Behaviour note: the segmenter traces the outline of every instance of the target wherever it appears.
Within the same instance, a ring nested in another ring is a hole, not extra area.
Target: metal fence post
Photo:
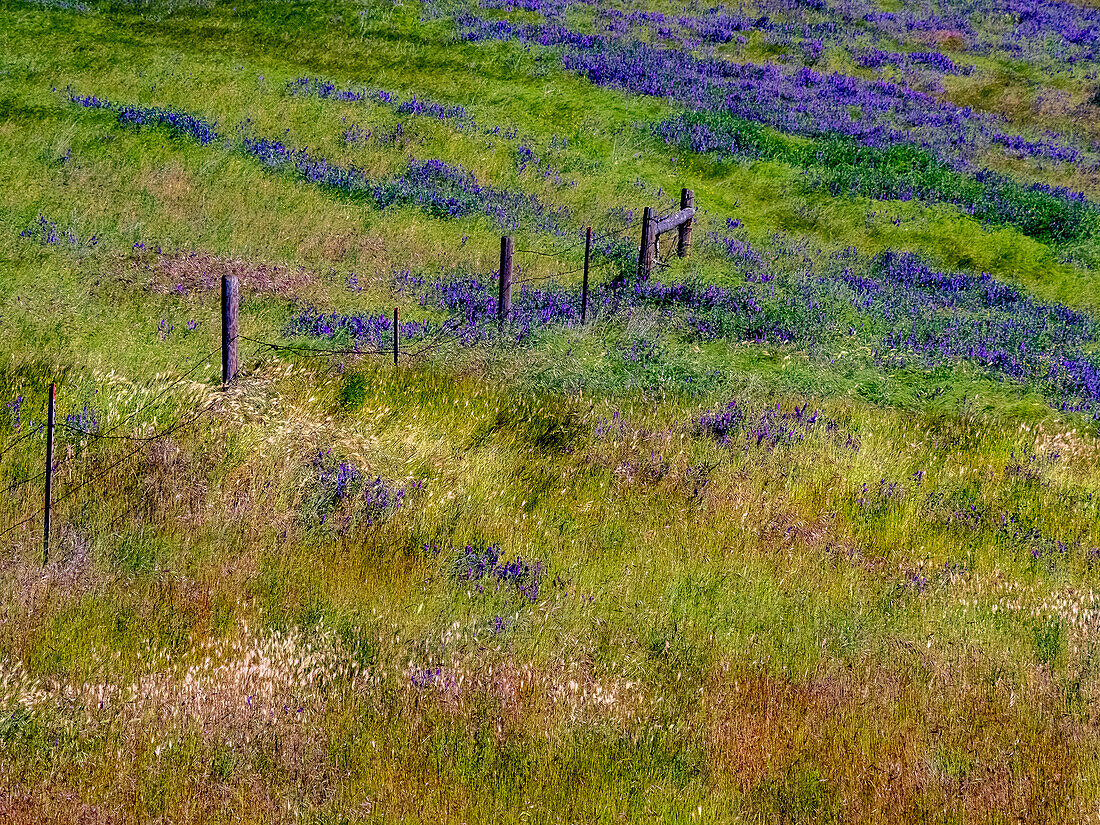
[[[54,444],[55,416],[56,385],[52,382],[50,386],[47,417],[45,485],[43,531],[43,566],[49,562],[49,551],[51,524],[53,462]]]
[[[513,236],[502,236],[501,240],[500,255],[498,313],[498,319],[501,323],[510,315],[512,302],[512,279],[514,244]]]
[[[592,233],[591,227],[586,227],[586,234],[584,260],[582,288],[581,324],[585,325],[587,317],[587,309],[588,297],[590,260]]]

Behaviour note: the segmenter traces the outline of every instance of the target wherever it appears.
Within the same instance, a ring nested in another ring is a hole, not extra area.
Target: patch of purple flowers
[[[70,89],[68,94],[70,102],[86,108],[100,108],[113,112],[121,124],[138,127],[149,126],[164,128],[174,134],[193,139],[204,145],[214,142],[218,137],[216,123],[186,112],[169,108],[151,107],[115,103],[90,96],[80,95]]]
[[[438,667],[432,668],[414,668],[410,674],[410,681],[413,686],[422,689],[430,687],[440,682],[444,679],[444,674],[442,668]]]
[[[1016,225],[1024,233],[1044,241],[1063,242],[1089,236],[1100,227],[1100,210],[1081,193],[1063,187],[1037,183],[1021,184],[1009,176],[985,169],[955,170],[914,148],[901,145],[889,148],[866,146],[836,138],[822,138],[809,145],[793,144],[787,138],[765,131],[756,124],[739,118],[690,112],[663,121],[655,127],[656,135],[678,148],[721,158],[773,160],[810,171],[803,181],[812,188],[837,196],[865,197],[880,200],[911,200],[951,204],[984,223]],[[1002,136],[995,141],[1012,149],[1022,146],[1019,139]]]
[[[479,213],[487,215],[503,227],[513,228],[528,222],[539,231],[564,234],[562,223],[570,214],[565,207],[550,207],[534,195],[482,184],[467,170],[436,160],[409,160],[403,174],[388,179],[373,180],[357,167],[331,163],[327,159],[313,156],[308,150],[289,146],[277,140],[245,137],[244,150],[269,168],[293,170],[302,179],[312,184],[371,200],[380,208],[410,205],[435,216],[455,218]]]
[[[371,477],[346,460],[337,460],[330,450],[318,452],[311,462],[315,483],[314,514],[319,524],[326,524],[330,516],[342,516],[342,520],[334,528],[343,533],[356,523],[369,526],[387,519],[401,508],[409,491],[420,488],[420,482],[403,485],[380,476]]]
[[[780,445],[801,442],[820,422],[823,430],[831,432],[838,430],[837,425],[820,417],[818,411],[809,412],[806,404],[784,411],[778,403],[774,409],[769,407],[757,413],[748,410],[734,399],[718,410],[706,413],[699,419],[698,425],[700,433],[726,446],[737,447],[745,450],[756,447],[774,448]]]
[[[23,405],[25,400],[23,395],[18,395],[12,400],[5,403],[4,407],[7,412],[10,427],[13,432],[18,433],[25,424],[32,430],[39,429],[44,425],[40,423],[36,424],[32,419],[23,417]]]
[[[423,99],[414,97],[397,104],[397,113],[404,114],[423,115],[443,120],[462,118],[466,116],[466,110],[461,105],[446,105]]]
[[[971,75],[974,69],[973,65],[958,65],[942,52],[932,51],[896,52],[874,48],[872,49],[858,49],[852,54],[856,63],[859,67],[876,69],[886,64],[902,67],[913,66],[931,66],[944,74],[961,75]]]
[[[303,76],[289,82],[286,87],[287,93],[293,96],[308,96],[344,102],[369,102],[393,105],[399,114],[422,115],[442,120],[466,118],[467,114],[465,108],[459,105],[442,104],[428,99],[413,97],[399,102],[396,94],[382,90],[359,87],[339,87],[335,83],[320,78]]]
[[[564,222],[569,219],[569,210],[563,206],[552,207],[534,195],[479,183],[470,171],[435,159],[422,160],[410,159],[403,174],[380,180],[371,179],[360,168],[335,163],[310,153],[307,149],[292,147],[279,140],[254,137],[244,134],[241,145],[244,151],[269,168],[291,170],[308,183],[372,201],[380,208],[395,206],[414,206],[434,216],[454,218],[483,213],[505,228],[514,229],[526,223],[538,231],[561,235],[565,234]],[[213,124],[183,112],[115,104],[70,92],[70,99],[81,106],[105,108],[117,112],[120,122],[138,126],[164,126],[179,134],[189,136],[204,144],[212,142],[216,136]]]
[[[92,435],[98,432],[100,427],[98,416],[94,408],[87,403],[84,403],[81,409],[67,414],[66,419],[66,425],[70,430],[74,430],[87,435]]]
[[[682,40],[669,46],[633,37],[625,27],[611,26],[591,34],[566,26],[553,4],[548,4],[545,23],[527,23],[499,17],[486,18],[465,11],[455,18],[463,37],[471,41],[512,40],[556,49],[565,68],[582,74],[597,85],[672,99],[692,109],[722,111],[791,133],[810,136],[830,134],[847,136],[864,145],[884,147],[902,143],[915,143],[952,166],[966,169],[989,147],[1006,140],[1027,156],[1073,163],[1084,161],[1086,156],[1063,136],[1048,135],[1032,138],[1006,135],[998,118],[947,102],[895,82],[798,67],[734,62],[709,54],[695,55],[693,45]],[[821,51],[814,46],[806,52],[812,63]]]
[[[458,555],[455,561],[454,573],[457,581],[473,583],[478,590],[483,590],[483,581],[487,579],[496,582],[497,586],[511,586],[518,593],[530,601],[537,601],[539,594],[543,570],[543,564],[537,560],[529,562],[517,557],[510,561],[504,561],[501,549],[498,544],[480,548],[468,545]]]
[[[55,223],[39,215],[36,221],[30,226],[20,231],[20,237],[35,241],[44,246],[61,245],[63,244],[72,247],[84,246],[90,248],[96,246],[98,239],[95,234],[82,243],[75,229],[71,226],[60,232]]]
[[[600,308],[609,315],[641,306],[663,310],[682,334],[704,340],[797,342],[826,355],[831,348],[847,349],[856,332],[874,348],[873,360],[884,367],[900,368],[970,361],[995,376],[1022,382],[1044,393],[1055,407],[1068,411],[1100,410],[1100,360],[1093,353],[1099,327],[1091,317],[1060,304],[1043,302],[990,276],[936,270],[909,253],[887,253],[870,259],[849,249],[825,259],[791,267],[777,268],[737,238],[718,246],[732,255],[731,262],[747,281],[736,287],[652,278],[629,286],[599,285],[590,291],[590,310]],[[445,322],[403,321],[402,339],[420,341],[448,339],[466,347],[482,341],[526,342],[538,330],[551,326],[576,326],[579,322],[580,290],[551,282],[538,288],[525,284],[514,294],[512,318],[504,325],[497,323],[495,273],[429,277],[399,274],[398,291],[416,296],[424,309],[444,312]],[[287,333],[350,341],[379,350],[390,340],[392,320],[389,313],[341,315],[304,310],[291,324]],[[658,357],[639,340],[624,355],[639,362]]]

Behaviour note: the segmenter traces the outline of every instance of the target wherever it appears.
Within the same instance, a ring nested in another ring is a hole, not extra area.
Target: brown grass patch
[[[174,164],[145,171],[138,180],[138,184],[148,191],[165,209],[170,216],[177,220],[184,220],[202,211],[204,195],[200,186],[196,186],[192,175],[180,166]]]
[[[928,44],[940,49],[959,50],[965,49],[967,44],[964,33],[958,30],[952,29],[942,29],[929,32],[927,38]]]
[[[1093,738],[1060,714],[1056,689],[1033,679],[1013,686],[1002,677],[990,679],[988,660],[938,662],[935,653],[906,644],[892,667],[877,663],[836,663],[803,680],[789,680],[758,671],[738,671],[728,664],[713,673],[704,690],[705,746],[715,779],[753,797],[769,788],[770,802],[781,809],[792,792],[790,778],[801,774],[816,778],[844,821],[911,822],[946,813],[960,821],[1077,821],[1081,801],[1076,768]]]
[[[69,823],[73,825],[110,825],[130,818],[120,811],[116,813],[99,806],[90,804],[73,791],[49,787],[34,791],[22,789],[7,789],[0,786],[0,821],[14,825],[45,825],[49,823]]]
[[[183,294],[220,291],[221,276],[236,277],[241,290],[289,296],[306,291],[320,279],[320,273],[301,266],[296,267],[231,258],[193,251],[173,254],[137,254],[128,259],[131,272],[130,281],[141,285],[147,290],[162,294]]]
[[[350,257],[359,261],[371,256],[376,256],[385,251],[385,245],[380,238],[373,238],[355,232],[322,234],[308,237],[299,244],[298,253],[301,258],[309,260],[319,259],[327,262],[338,263]]]

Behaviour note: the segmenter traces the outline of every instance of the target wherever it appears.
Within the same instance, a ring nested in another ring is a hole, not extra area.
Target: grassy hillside
[[[12,822],[377,822],[424,821],[1093,822],[1100,800],[1100,130],[1100,11],[1054,1],[1013,17],[996,3],[762,3],[737,9],[605,2],[41,2],[0,4],[0,743],[0,818]],[[685,186],[700,207],[686,259],[663,235],[655,274],[636,280],[642,208],[672,213]],[[220,386],[221,276],[241,282],[241,377]],[[46,396],[57,383],[58,418],[51,555],[41,558]],[[495,319],[499,238],[516,238],[515,313]],[[584,229],[595,233],[589,324],[579,322]],[[401,316],[399,365],[389,359],[393,307]]]

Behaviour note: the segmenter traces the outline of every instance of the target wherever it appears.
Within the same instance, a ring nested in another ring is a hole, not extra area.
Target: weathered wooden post
[[[651,207],[644,207],[642,232],[639,252],[638,279],[642,281],[647,280],[651,272],[653,264],[655,239],[654,224]]]
[[[51,382],[49,396],[47,418],[44,515],[43,526],[43,566],[47,564],[49,560],[50,526],[51,522],[53,461],[54,445],[55,411],[56,385]]]
[[[592,231],[590,226],[586,228],[586,234],[583,273],[581,307],[581,325],[586,324],[589,280],[589,275]]]
[[[677,256],[682,258],[687,256],[688,250],[691,240],[692,218],[687,218],[678,228]],[[694,191],[683,187],[680,200],[681,211],[688,209],[694,209]]]
[[[236,278],[223,275],[221,283],[222,289],[222,366],[223,384],[228,385],[235,380],[237,369],[238,306],[238,282]]]
[[[399,308],[395,306],[393,318],[393,356],[394,366],[397,367],[398,363],[398,350],[399,328]]]
[[[501,323],[510,315],[512,302],[512,280],[514,241],[512,236],[501,236],[499,279],[498,315],[498,319]]]

